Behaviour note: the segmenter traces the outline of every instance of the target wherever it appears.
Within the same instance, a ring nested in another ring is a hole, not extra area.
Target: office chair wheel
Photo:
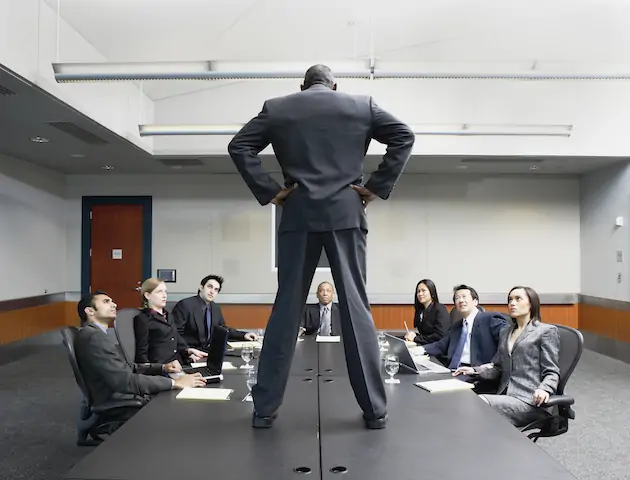
[[[77,442],[77,446],[81,446],[94,447],[99,445],[104,441],[101,437],[91,432],[90,433],[91,439],[88,438],[88,432],[82,432],[78,434]]]

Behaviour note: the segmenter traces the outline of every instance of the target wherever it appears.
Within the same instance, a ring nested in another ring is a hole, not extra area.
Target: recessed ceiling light
[[[469,167],[466,165],[460,165],[456,167],[459,169],[466,169]]]
[[[39,136],[34,136],[36,137],[32,137],[30,140],[35,143],[49,143],[50,141],[49,139]]]
[[[105,165],[101,167],[103,170],[110,171],[114,169],[114,167],[110,165]]]
[[[532,165],[528,168],[533,171],[533,170],[537,170],[539,167],[535,165]]]
[[[85,155],[83,154],[72,154],[71,157],[74,158],[85,158]]]

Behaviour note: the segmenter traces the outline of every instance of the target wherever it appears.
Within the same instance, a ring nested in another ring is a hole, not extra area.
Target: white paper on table
[[[444,380],[438,380],[434,381],[418,382],[414,384],[419,387],[432,393],[452,391],[470,390],[470,389],[474,388],[474,384],[465,382],[457,379],[448,379]]]
[[[339,336],[320,336],[319,334],[316,338],[316,342],[325,343],[340,343],[341,337]]]
[[[230,395],[233,391],[232,389],[212,388],[185,388],[175,397],[178,399],[207,400],[229,400]]]
[[[222,370],[229,370],[236,369],[236,367],[230,362],[223,362],[222,366]],[[204,367],[208,364],[205,362],[193,362],[195,363],[191,363],[191,367],[194,368],[199,368]]]
[[[245,346],[251,346],[258,349],[262,348],[262,343],[257,341],[228,341],[228,346],[234,349],[240,349],[244,347]]]

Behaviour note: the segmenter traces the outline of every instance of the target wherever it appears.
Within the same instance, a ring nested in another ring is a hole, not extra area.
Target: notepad
[[[241,349],[245,346],[251,346],[254,348],[262,348],[262,344],[260,342],[254,341],[230,341],[232,342],[228,342],[228,346],[235,349]]]
[[[196,400],[229,400],[230,395],[233,391],[232,389],[212,388],[184,388],[176,397],[177,399]]]
[[[230,362],[223,362],[222,366],[222,370],[229,370],[236,369],[236,367]],[[195,363],[191,363],[191,367],[194,368],[199,368],[206,367],[208,363],[204,362],[193,362]]]
[[[469,390],[474,388],[474,384],[465,382],[457,379],[447,379],[443,380],[429,381],[422,382],[418,382],[413,384],[431,393],[435,393],[452,391],[456,391]]]
[[[341,337],[339,336],[320,336],[319,334],[316,338],[316,342],[325,343],[340,343]]]

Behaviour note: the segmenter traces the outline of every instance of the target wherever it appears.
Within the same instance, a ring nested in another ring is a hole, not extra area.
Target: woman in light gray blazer
[[[542,323],[540,317],[540,303],[538,295],[532,288],[518,286],[513,288],[508,295],[508,306],[512,324],[500,333],[498,351],[491,363],[472,368],[463,366],[453,374],[477,375],[483,379],[500,381],[496,395],[480,395],[487,403],[506,417],[516,426],[523,426],[546,415],[545,403],[556,391],[560,375],[559,360],[560,341],[557,326]]]

